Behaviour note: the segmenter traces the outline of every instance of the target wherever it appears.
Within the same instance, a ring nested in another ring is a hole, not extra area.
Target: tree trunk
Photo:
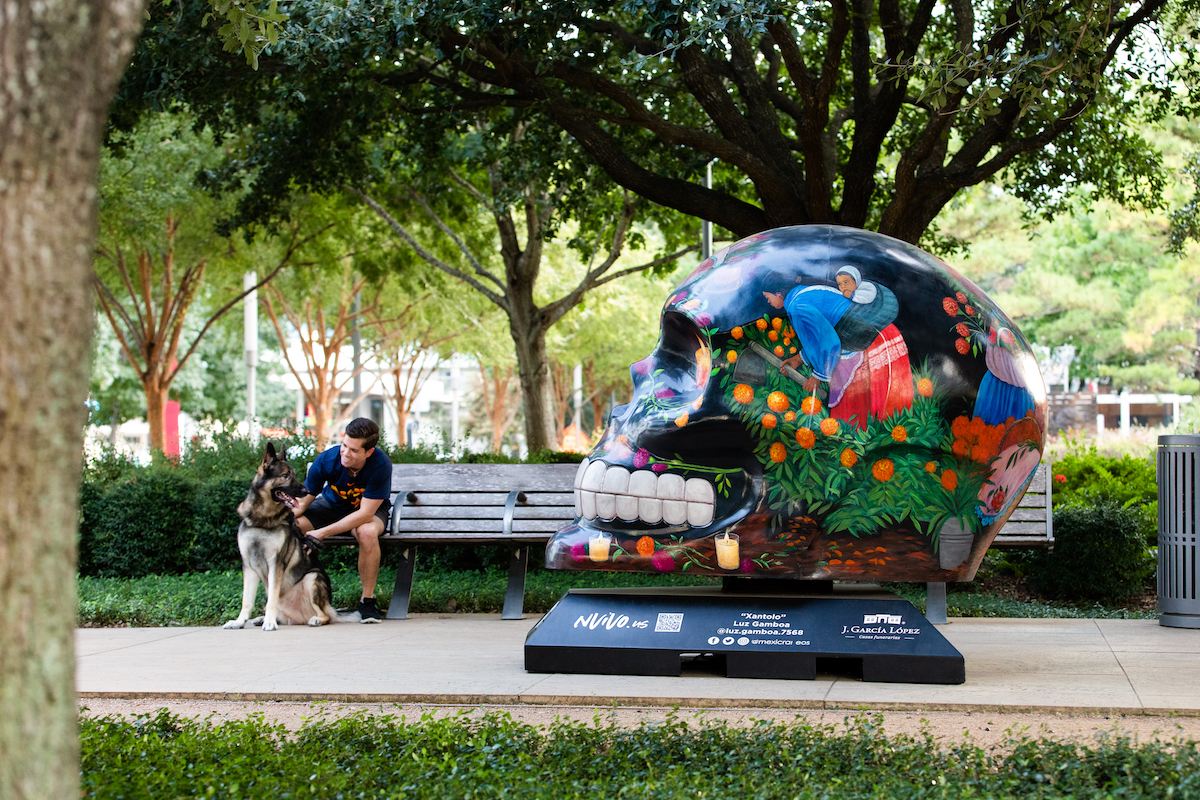
[[[107,107],[142,20],[142,4],[136,0],[49,0],[44,3],[8,3],[0,7],[0,287],[0,471],[5,500],[0,506],[0,797],[24,800],[79,797],[79,773],[73,642],[76,615],[75,540],[93,308],[91,261],[96,223],[95,184],[101,134]]]
[[[557,447],[554,431],[552,389],[552,380],[546,354],[544,332],[523,336],[518,333],[517,319],[513,319],[512,329],[525,414],[525,427],[526,445],[530,451]]]
[[[151,378],[143,382],[143,390],[145,398],[149,431],[149,446],[151,452],[165,452],[165,415],[168,391],[157,378]]]

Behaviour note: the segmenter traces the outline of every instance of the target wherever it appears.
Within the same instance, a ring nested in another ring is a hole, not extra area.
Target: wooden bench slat
[[[405,497],[403,504],[405,508],[415,505],[432,507],[439,506],[480,506],[495,505],[503,507],[507,500],[508,492],[474,492],[470,491],[454,492],[413,492],[417,497],[417,504],[407,502],[406,495],[410,490],[405,489],[402,493]],[[526,502],[520,505],[531,506],[568,506],[574,503],[574,492],[523,490],[526,495]]]
[[[1031,508],[1018,506],[1007,521],[1009,525],[1016,522],[1038,522],[1044,524],[1046,517],[1046,511],[1044,507],[1040,508]]]
[[[406,505],[399,510],[401,520],[432,519],[470,519],[503,520],[506,509],[502,506],[440,506],[428,507],[421,505],[412,506]],[[514,509],[514,520],[529,519],[562,519],[566,517],[574,517],[574,504],[570,506],[538,506],[530,507],[517,505]]]
[[[393,464],[393,487],[407,491],[453,492],[466,490],[480,492],[507,492],[513,489],[564,492],[572,492],[578,465],[492,465],[446,464],[431,465]]]
[[[1031,508],[1046,509],[1046,495],[1042,494],[1032,494],[1026,493],[1018,504],[1017,508]]]
[[[1038,534],[1045,538],[1046,527],[1044,521],[1032,522],[1015,522],[1009,521],[1001,530],[998,535],[1029,534]]]
[[[444,519],[412,520],[400,519],[397,524],[396,532],[401,538],[408,532],[428,533],[433,532],[494,532],[498,538],[501,534],[501,520],[448,520]],[[526,520],[514,519],[513,526],[513,533],[544,532],[554,533],[574,518],[569,519],[562,518],[538,520]]]

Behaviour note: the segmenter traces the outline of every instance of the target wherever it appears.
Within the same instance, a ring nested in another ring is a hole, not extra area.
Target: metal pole
[[[361,361],[361,335],[357,316],[360,306],[360,296],[357,292],[351,305],[352,321],[352,337],[353,357],[352,368],[354,372],[352,388],[352,397],[355,404],[353,414],[355,418],[365,416],[362,412],[362,402],[358,399],[362,390],[360,365]]]
[[[450,365],[451,399],[450,425],[451,429],[451,446],[453,447],[458,441],[460,435],[459,424],[459,403],[460,397],[459,376],[460,378],[459,366],[456,360],[452,359]]]
[[[702,220],[701,228],[702,248],[702,258],[706,259],[712,256],[712,223],[707,220]],[[703,184],[704,188],[711,189],[712,185],[712,160],[706,164],[706,172]]]
[[[257,290],[252,288],[258,283],[256,271],[249,271],[244,274],[243,283],[243,291],[250,290],[244,299],[244,357],[247,370],[246,385],[246,411],[247,431],[251,440],[257,440],[259,431],[257,422],[256,395],[258,350]]]
[[[573,375],[573,399],[574,421],[578,433],[582,436],[582,414],[583,398],[582,365],[578,364],[574,366]]]

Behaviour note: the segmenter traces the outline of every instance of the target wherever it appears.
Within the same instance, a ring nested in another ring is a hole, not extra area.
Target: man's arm
[[[371,520],[382,503],[383,499],[374,499],[362,498],[359,509],[351,513],[339,520],[321,529],[314,529],[310,535],[318,539],[322,539],[340,533],[348,532]]]

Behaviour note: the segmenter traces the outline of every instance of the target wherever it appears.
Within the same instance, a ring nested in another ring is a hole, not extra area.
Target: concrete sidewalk
[[[523,666],[523,640],[537,618],[504,622],[495,615],[416,615],[410,619],[371,625],[347,624],[320,628],[286,627],[274,632],[201,628],[82,629],[77,632],[77,688],[82,698],[143,698],[229,700],[317,700],[445,704],[652,706],[825,709],[869,709],[1200,716],[1200,631],[1161,627],[1156,620],[959,619],[938,628],[965,657],[967,681],[959,686],[869,683],[820,673],[815,681],[730,679],[700,672],[679,677],[606,676],[527,673]]]

